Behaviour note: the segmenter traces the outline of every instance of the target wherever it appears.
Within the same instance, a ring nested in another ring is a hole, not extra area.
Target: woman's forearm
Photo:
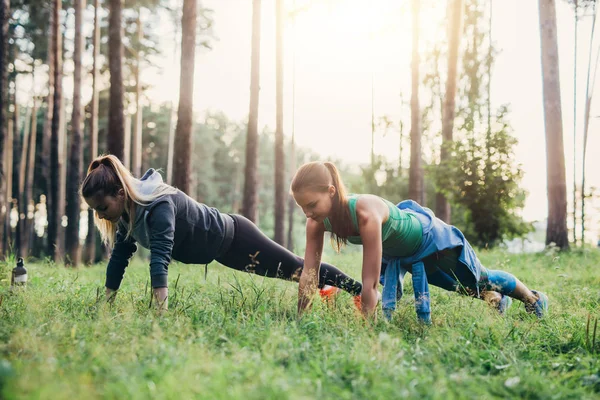
[[[300,278],[299,284],[298,305],[298,314],[300,315],[309,307],[316,292],[318,287],[318,274],[313,271],[308,270],[304,270]]]

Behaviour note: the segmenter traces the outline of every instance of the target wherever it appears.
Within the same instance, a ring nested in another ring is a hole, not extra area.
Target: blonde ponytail
[[[81,186],[80,193],[82,197],[87,198],[92,197],[98,193],[114,196],[122,189],[124,193],[125,201],[125,209],[129,216],[127,236],[130,236],[133,229],[133,225],[135,217],[135,210],[136,204],[143,205],[149,204],[159,197],[168,194],[174,194],[177,190],[173,187],[163,183],[157,186],[155,190],[149,194],[143,194],[138,190],[141,180],[134,178],[130,171],[126,168],[116,156],[112,155],[104,155],[97,158],[91,162],[88,168],[87,174]],[[94,212],[94,221],[101,235],[103,242],[112,248],[114,245],[117,227],[117,223],[99,218],[97,212]]]

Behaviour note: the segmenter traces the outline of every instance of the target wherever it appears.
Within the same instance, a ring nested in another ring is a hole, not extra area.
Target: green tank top
[[[423,232],[421,224],[413,214],[400,210],[392,203],[384,199],[381,199],[387,204],[389,211],[389,215],[388,219],[382,226],[382,240],[383,254],[387,256],[398,257],[405,257],[414,254],[421,244]],[[355,228],[357,232],[359,231],[356,210],[356,204],[360,195],[353,194],[348,196],[348,201],[350,213]],[[362,244],[362,240],[360,236],[351,236],[346,239],[353,244]],[[324,221],[326,231],[332,232],[332,227],[328,217]]]

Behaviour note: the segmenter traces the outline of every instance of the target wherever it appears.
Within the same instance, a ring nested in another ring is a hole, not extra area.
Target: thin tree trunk
[[[412,18],[412,83],[411,106],[411,151],[409,175],[409,198],[419,203],[423,203],[423,186],[422,163],[421,136],[422,136],[421,127],[421,116],[419,102],[419,62],[419,32],[420,0],[411,0]]]
[[[109,116],[107,142],[107,148],[109,153],[114,155],[123,161],[124,151],[124,119],[122,61],[123,57],[122,28],[121,16],[122,12],[122,0],[109,0],[110,9],[109,18],[109,36],[108,40],[109,46],[109,55],[110,85]]]
[[[65,230],[63,224],[63,218],[65,217],[66,207],[66,169],[67,165],[66,161],[67,157],[67,151],[68,139],[66,133],[66,102],[61,100],[60,114],[61,112],[59,131],[59,172],[58,195],[59,222],[58,229],[57,247],[60,251],[58,259],[63,260],[65,255],[64,251],[65,247]],[[63,36],[63,43],[64,41],[64,34]]]
[[[292,27],[293,36],[292,71],[292,116],[291,114],[292,122],[292,129],[290,147],[290,173],[292,177],[296,170],[296,160],[295,137],[295,97],[296,93],[295,89],[296,79],[296,34],[295,21],[296,5],[294,0],[293,6]],[[294,237],[293,233],[294,227],[294,213],[296,205],[293,196],[289,195],[288,218],[287,248],[292,252],[294,249]]]
[[[18,74],[15,74],[13,84],[14,84],[13,103],[14,110],[13,115],[13,154],[12,173],[13,177],[12,186],[12,196],[15,207],[17,211],[17,222],[14,243],[14,251],[17,256],[21,256],[20,249],[21,244],[20,237],[21,230],[20,221],[21,196],[20,177],[20,167],[22,155],[22,144],[20,120],[20,106],[17,100],[18,87],[17,84]],[[16,70],[16,63],[13,63],[14,68],[12,69]],[[17,60],[16,49],[14,60]]]
[[[586,98],[583,142],[582,163],[582,170],[581,199],[581,242],[583,246],[585,243],[585,198],[586,158],[586,152],[589,124],[590,110],[594,85],[590,86],[591,59],[592,57],[592,45],[594,38],[595,27],[597,12],[595,4],[593,4],[594,10],[588,55],[588,65],[586,89]],[[597,67],[597,60],[596,65]],[[595,82],[595,75],[594,80]]]
[[[171,185],[173,184],[173,167],[175,139],[175,134],[176,114],[174,102],[171,105],[171,109],[169,123],[168,145],[167,156],[167,183]]]
[[[31,123],[31,115],[32,109],[27,107],[25,114],[25,118],[22,138],[21,141],[21,154],[19,160],[19,178],[18,183],[19,201],[24,191],[26,174],[26,169],[28,156],[29,146],[29,142]]]
[[[242,214],[253,222],[257,223],[258,183],[257,161],[258,155],[258,115],[260,80],[260,41],[261,11],[261,0],[253,0],[252,31],[251,75],[249,118],[246,145],[246,163],[244,177],[244,192],[242,210]]]
[[[293,233],[294,229],[294,217],[296,204],[293,196],[289,195],[288,208],[288,222],[287,243],[287,248],[292,252],[294,248],[294,237]],[[296,157],[294,131],[292,127],[292,136],[290,146],[290,170],[293,174],[296,168]]]
[[[124,166],[128,169],[131,167],[130,162],[131,147],[132,129],[132,118],[130,114],[126,113],[124,117],[124,145],[123,156],[122,161]]]
[[[22,255],[27,256],[29,253],[30,241],[34,219],[29,217],[29,211],[30,207],[33,207],[33,214],[35,210],[35,201],[33,198],[33,185],[35,166],[37,135],[37,100],[34,96],[30,124],[31,128],[27,165],[27,170],[25,184],[24,196],[23,200],[25,205],[25,213],[26,215],[24,227],[24,233],[21,240]]]
[[[175,135],[175,127],[176,123],[177,111],[175,108],[175,102],[172,97],[171,102],[170,116],[169,123],[168,148],[167,157],[167,183],[173,184],[173,163],[174,157]],[[179,48],[177,45],[179,38],[179,25],[174,28],[174,38],[173,43],[176,43],[173,47],[173,68],[176,68],[177,50]],[[181,72],[181,65],[180,70]]]
[[[14,135],[13,124],[13,120],[9,119],[7,122],[7,135],[4,162],[5,160],[6,184],[6,211],[5,218],[3,222],[4,227],[3,244],[6,254],[12,247],[11,238],[10,214],[12,203],[13,173],[13,139]]]
[[[68,262],[70,258],[71,265],[76,267],[81,263],[80,242],[79,237],[80,225],[81,203],[80,197],[78,193],[78,187],[82,177],[83,166],[82,157],[82,107],[81,100],[82,78],[82,63],[83,39],[82,30],[84,7],[85,0],[74,0],[75,16],[75,38],[73,58],[74,64],[74,81],[73,104],[71,123],[72,129],[69,158],[67,186],[67,216],[68,224],[66,228],[65,242],[65,246]]]
[[[283,131],[283,94],[284,72],[283,60],[284,36],[284,7],[283,0],[277,0],[276,3],[276,121],[275,144],[275,230],[274,240],[281,245],[285,245],[285,216],[286,194],[284,186],[285,176],[284,134]]]
[[[463,4],[463,0],[449,0],[450,4],[448,8],[449,13],[448,18],[449,24],[448,69],[444,102],[443,107],[442,134],[442,145],[440,157],[441,162],[446,161],[450,156],[449,148],[453,140],[453,131],[455,115],[457,83],[457,75],[458,53],[460,45],[460,39],[462,24]],[[449,202],[442,193],[436,193],[436,216],[445,222],[450,224],[451,214],[451,210]]]
[[[61,113],[62,83],[62,38],[60,26],[60,13],[62,5],[61,0],[54,0],[52,44],[50,51],[54,53],[53,67],[54,77],[53,108],[51,129],[50,170],[50,188],[48,202],[48,254],[56,262],[61,254],[58,241],[58,237],[60,226],[60,222],[62,211],[59,207],[60,177],[60,141],[59,136]]]
[[[93,81],[92,88],[92,106],[90,120],[90,137],[89,152],[90,160],[95,159],[98,155],[98,109],[99,105],[98,92],[98,64],[100,41],[100,29],[99,0],[94,0],[94,20],[93,43],[93,53],[92,76]],[[94,263],[96,259],[96,233],[93,216],[95,211],[88,209],[88,233],[86,239],[86,262],[90,264]]]
[[[561,250],[569,247],[566,219],[567,210],[565,166],[562,124],[562,115],[560,95],[559,64],[557,38],[555,0],[539,0],[539,14],[542,70],[545,127],[546,133],[547,176],[548,194],[548,218],[546,236],[546,244],[555,243]]]
[[[19,173],[17,197],[19,217],[17,224],[17,244],[18,256],[25,257],[28,255],[27,250],[24,246],[25,239],[24,239],[27,234],[26,224],[27,222],[27,213],[28,201],[25,194],[26,171],[30,141],[31,119],[32,108],[28,108],[26,111],[22,140],[21,138],[21,153],[19,163]]]
[[[6,172],[8,168],[5,162],[5,156],[8,151],[5,147],[5,141],[8,136],[6,125],[7,120],[6,115],[8,91],[7,82],[7,58],[8,36],[8,23],[10,12],[10,0],[0,0],[0,222],[6,221],[5,215],[2,211],[8,199],[7,192],[7,177]],[[0,242],[0,256],[3,255],[6,249],[5,243],[6,235],[3,235],[3,239]],[[3,223],[0,225],[6,225]]]
[[[142,84],[140,79],[141,73],[141,43],[143,39],[143,28],[141,20],[141,9],[138,10],[137,23],[138,30],[137,34],[138,44],[139,47],[136,56],[136,95],[135,99],[136,105],[136,111],[135,126],[133,140],[131,163],[133,175],[137,177],[140,177],[142,173],[141,169],[142,138],[142,121],[143,111],[141,102],[142,92]]]
[[[576,140],[577,132],[576,128],[577,116],[577,55],[578,41],[577,37],[578,31],[578,7],[576,2],[574,13],[574,41],[573,60],[574,64],[573,73],[573,144],[573,245],[577,247],[577,183],[576,164],[577,144]]]
[[[191,158],[192,145],[193,109],[193,96],[194,78],[196,35],[197,3],[196,0],[184,0],[183,6],[182,27],[180,92],[177,124],[175,134],[175,142],[174,149],[177,155],[174,159],[173,172],[173,185],[186,193],[190,194]]]
[[[42,136],[42,145],[40,159],[40,172],[42,184],[42,190],[45,195],[46,218],[50,221],[50,206],[52,202],[51,177],[51,162],[50,157],[51,149],[52,127],[52,122],[54,114],[54,94],[55,84],[54,80],[55,60],[55,53],[53,49],[55,36],[54,31],[54,12],[50,12],[49,19],[48,40],[47,49],[48,81],[46,103],[46,108]],[[49,229],[46,229],[46,238],[40,242],[45,244],[47,254],[50,246],[49,241]]]

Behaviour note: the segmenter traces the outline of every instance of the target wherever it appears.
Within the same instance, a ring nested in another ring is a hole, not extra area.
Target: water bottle
[[[23,258],[19,257],[17,262],[17,266],[12,270],[11,281],[11,287],[18,286],[22,286],[26,285],[28,277],[26,268],[24,266]]]

